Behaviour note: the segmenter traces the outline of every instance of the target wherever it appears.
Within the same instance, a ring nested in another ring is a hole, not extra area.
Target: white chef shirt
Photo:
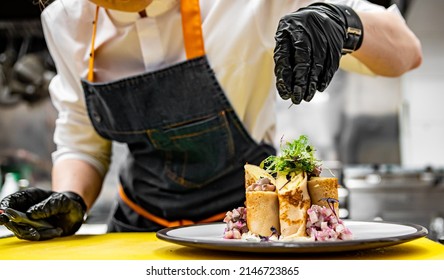
[[[279,20],[282,16],[316,1],[280,0],[201,0],[202,27],[206,54],[218,80],[239,117],[255,141],[273,143],[275,123],[275,107],[276,90],[273,70],[274,64],[272,55],[275,44],[274,37]],[[69,158],[83,159],[95,167],[103,176],[109,167],[111,150],[111,142],[99,136],[95,131],[87,115],[80,79],[87,76],[93,20],[96,6],[87,0],[57,0],[42,11],[42,23],[47,45],[57,68],[57,74],[51,83],[49,89],[52,101],[59,113],[57,118],[54,139],[58,149],[53,153],[53,162]],[[148,17],[141,18],[138,13],[129,13],[100,9],[95,46],[96,51],[95,68],[95,82],[106,82],[124,77],[171,66],[186,59],[183,42],[179,4],[178,0],[155,0],[146,10]],[[331,2],[347,4],[357,10],[374,10],[383,8],[361,0],[344,0]]]

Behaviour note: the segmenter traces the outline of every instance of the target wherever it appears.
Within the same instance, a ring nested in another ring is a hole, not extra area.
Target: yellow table
[[[211,260],[264,259],[277,258],[269,254],[229,252],[207,250],[181,246],[157,239],[155,233],[108,233],[110,234],[86,235],[78,235],[45,241],[33,242],[22,240],[12,237],[0,239],[0,260],[6,260]],[[425,237],[413,241],[389,247],[351,252],[320,254],[279,254],[278,259],[298,259],[311,260],[315,259],[328,260],[332,259],[343,260],[444,260],[444,246]]]

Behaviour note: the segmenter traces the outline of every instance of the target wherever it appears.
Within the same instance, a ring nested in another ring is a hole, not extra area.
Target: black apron
[[[155,231],[164,227],[212,221],[221,221],[226,212],[244,204],[245,199],[244,176],[244,163],[259,164],[264,158],[276,152],[272,146],[254,141],[241,123],[220,86],[205,56],[202,36],[199,0],[181,1],[181,9],[185,47],[187,55],[187,60],[167,68],[106,83],[93,83],[94,46],[92,42],[89,81],[82,80],[88,113],[95,129],[103,138],[128,144],[129,153],[120,170],[119,177],[121,183],[118,202],[109,225],[109,231]],[[94,27],[93,41],[96,36]]]

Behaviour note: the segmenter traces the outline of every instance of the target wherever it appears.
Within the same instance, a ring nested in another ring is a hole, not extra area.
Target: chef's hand
[[[6,197],[0,203],[0,209],[11,208],[26,213],[27,217],[33,220],[43,220],[54,226],[51,228],[40,228],[31,226],[25,223],[7,222],[3,224],[19,238],[34,241],[51,239],[56,237],[72,235],[79,229],[83,222],[86,209],[86,204],[80,196],[72,192],[56,192],[35,188],[30,188],[25,190],[17,192]]]
[[[349,53],[358,49],[362,43],[363,35],[363,28],[359,17],[350,7],[323,3],[314,3],[293,13],[286,15],[280,20],[276,34],[276,45],[274,53],[276,84],[280,96],[285,100],[290,98],[294,104],[300,104],[303,98],[307,102],[312,99],[316,91],[324,91],[328,85],[339,66],[339,62],[342,54]]]

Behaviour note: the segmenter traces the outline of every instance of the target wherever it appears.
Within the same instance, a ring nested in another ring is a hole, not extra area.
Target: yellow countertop
[[[154,233],[109,233],[94,235],[77,235],[45,241],[35,242],[27,241],[11,237],[0,239],[0,260],[208,260],[265,259],[276,258],[276,254],[265,254],[215,251],[181,246],[158,239]],[[388,247],[350,252],[317,254],[304,254],[298,253],[278,254],[278,259],[298,259],[311,260],[315,259],[328,260],[332,259],[343,260],[444,260],[444,245],[424,237],[405,243]]]

